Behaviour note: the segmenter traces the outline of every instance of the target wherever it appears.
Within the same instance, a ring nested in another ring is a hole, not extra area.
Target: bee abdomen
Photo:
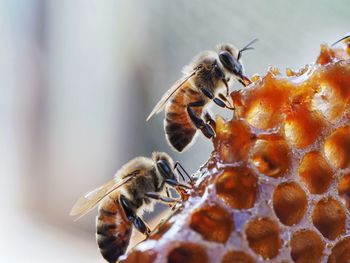
[[[183,151],[185,147],[189,145],[193,138],[196,132],[196,129],[187,113],[187,107],[190,101],[191,102],[197,101],[201,99],[199,92],[194,90],[187,86],[178,91],[173,97],[171,103],[168,104],[165,110],[166,116],[164,126],[166,134],[166,137],[170,144],[179,152]],[[202,112],[202,107],[197,107],[193,109],[199,117]]]
[[[98,216],[96,222],[96,237],[99,248],[102,255],[108,262],[116,262],[121,255],[124,254],[129,244],[132,228],[130,221],[126,219],[124,215],[121,207],[116,203],[109,200],[108,204],[102,204],[100,207]]]
[[[170,143],[177,151],[181,152],[192,140],[197,130],[193,127],[189,128],[185,128],[182,124],[175,122],[170,122],[168,119],[165,124],[166,137]]]

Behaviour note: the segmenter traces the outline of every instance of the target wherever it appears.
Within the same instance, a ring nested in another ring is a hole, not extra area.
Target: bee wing
[[[162,111],[166,103],[177,90],[190,78],[194,75],[196,74],[197,70],[193,70],[188,74],[174,83],[173,85],[163,96],[153,109],[151,113],[149,115],[146,120],[147,122],[153,115],[157,114]]]
[[[112,192],[116,190],[123,185],[132,179],[134,175],[138,174],[140,171],[138,170],[131,173],[124,177],[121,181],[117,182],[114,180],[112,180],[101,186],[87,193],[83,196],[79,198],[77,202],[74,205],[70,212],[70,215],[76,217],[74,221],[76,221],[93,209],[101,200]]]

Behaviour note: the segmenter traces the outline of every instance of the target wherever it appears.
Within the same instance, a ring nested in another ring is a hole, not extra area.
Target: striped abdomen
[[[189,83],[186,83],[173,95],[170,101],[167,105],[165,109],[165,120],[164,125],[165,127],[166,137],[169,142],[177,151],[181,152],[185,147],[189,145],[193,138],[197,130],[193,124],[187,112],[187,105],[191,102],[195,102],[201,100],[201,94],[197,91],[192,89]],[[203,107],[194,107],[193,109],[200,118],[202,114]]]
[[[119,257],[124,254],[129,244],[131,234],[132,230],[132,226],[129,220],[125,217],[124,212],[121,206],[110,197],[106,197],[102,202],[99,207],[99,212],[96,220],[96,224],[97,232],[96,237],[99,248],[102,255],[108,262],[116,262]]]

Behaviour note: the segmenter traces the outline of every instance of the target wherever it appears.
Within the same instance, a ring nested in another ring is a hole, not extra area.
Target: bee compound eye
[[[223,51],[219,53],[219,59],[220,61],[225,67],[226,68],[232,67],[233,62],[232,61],[232,55],[228,53],[230,52],[224,51]]]
[[[157,160],[157,166],[160,172],[167,177],[171,177],[172,173],[172,171],[167,162],[163,160],[159,160],[158,162]]]
[[[224,67],[230,72],[236,75],[242,73],[242,67],[240,63],[227,51],[220,52],[219,57],[219,58]]]

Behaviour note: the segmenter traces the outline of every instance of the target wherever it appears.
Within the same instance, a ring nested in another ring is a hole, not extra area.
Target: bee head
[[[234,46],[230,44],[221,44],[217,46],[217,50],[220,62],[228,72],[232,74],[245,84],[249,84],[250,80],[245,76],[243,71],[244,71],[241,59],[242,55],[243,52],[247,50],[254,49],[249,45],[251,45],[257,41],[257,39],[255,39],[249,43],[243,48],[239,50]]]
[[[243,67],[241,63],[240,58],[238,58],[239,50],[235,47],[233,45],[227,44],[222,44],[217,47],[217,49],[220,61],[227,71],[234,75],[239,76],[243,74]]]
[[[160,175],[166,179],[176,179],[174,172],[174,163],[171,157],[167,154],[163,152],[155,152],[152,154],[152,158],[156,165],[156,168]]]

